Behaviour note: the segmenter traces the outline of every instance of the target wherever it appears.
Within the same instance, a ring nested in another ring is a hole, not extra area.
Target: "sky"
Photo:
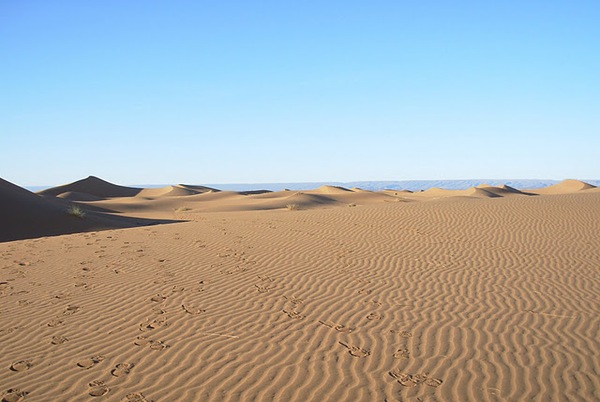
[[[233,183],[485,178],[600,179],[600,2],[596,0],[483,1],[373,0],[153,1],[121,0],[0,0],[0,177],[22,186],[63,184],[93,175],[118,184]]]

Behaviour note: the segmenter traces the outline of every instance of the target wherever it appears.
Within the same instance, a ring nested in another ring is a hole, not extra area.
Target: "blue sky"
[[[0,177],[20,185],[55,185],[94,175],[119,184],[270,182],[489,178],[600,179],[600,1],[447,1],[405,0],[383,1],[119,1],[1,0],[0,13]]]

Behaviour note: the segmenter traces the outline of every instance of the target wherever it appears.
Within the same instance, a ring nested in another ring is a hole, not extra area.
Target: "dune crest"
[[[116,185],[94,176],[89,176],[89,177],[67,184],[50,188],[45,190],[39,191],[37,194],[45,196],[57,196],[63,193],[72,192],[87,194],[102,198],[123,197],[129,197],[134,196],[139,193],[143,189]]]
[[[596,188],[596,187],[590,184],[577,180],[567,179],[559,183],[540,189],[530,190],[531,192],[539,194],[566,194],[578,192]]]

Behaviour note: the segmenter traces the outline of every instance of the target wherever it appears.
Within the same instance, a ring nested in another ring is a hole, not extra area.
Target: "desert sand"
[[[0,395],[7,401],[435,401],[600,401],[600,191],[592,186],[572,180],[539,190],[484,186],[458,191],[434,189],[416,193],[392,190],[374,192],[328,186],[304,191],[234,193],[200,186],[177,185],[155,190],[119,186],[92,177],[35,194],[6,181],[0,181]],[[83,208],[84,217],[65,212],[72,204]]]

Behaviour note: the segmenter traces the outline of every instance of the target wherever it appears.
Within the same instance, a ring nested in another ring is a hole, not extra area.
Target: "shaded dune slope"
[[[86,214],[83,219],[72,215],[67,212],[68,208],[72,205],[68,200],[52,197],[42,197],[0,178],[0,241],[7,241],[98,230],[133,227],[151,224],[174,222],[170,220],[158,220],[154,219],[148,220],[128,217],[114,216],[94,211],[89,208],[82,206]]]

